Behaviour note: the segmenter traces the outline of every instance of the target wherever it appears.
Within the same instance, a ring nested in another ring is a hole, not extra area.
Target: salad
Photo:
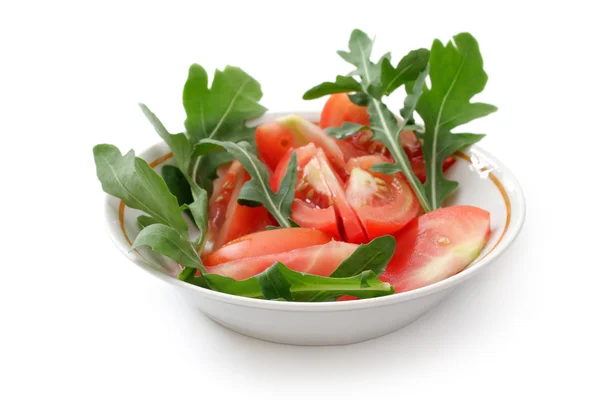
[[[490,213],[480,208],[462,205],[444,207],[444,201],[460,186],[443,175],[455,163],[453,153],[482,139],[484,135],[454,132],[458,126],[496,111],[496,106],[471,102],[471,98],[483,90],[488,79],[476,39],[468,33],[460,33],[445,45],[436,39],[430,49],[421,48],[408,52],[395,66],[389,52],[374,62],[371,58],[373,40],[361,30],[352,31],[348,50],[337,53],[352,66],[351,72],[309,89],[302,97],[306,100],[329,96],[318,121],[308,121],[294,114],[252,127],[248,123],[264,114],[260,84],[239,68],[229,66],[215,72],[210,85],[207,71],[197,63],[191,66],[183,91],[183,104],[186,113],[185,132],[171,134],[145,104],[140,107],[158,134],[171,147],[174,165],[164,165],[160,175],[132,151],[122,154],[114,145],[102,144],[93,147],[98,178],[105,192],[122,200],[125,205],[144,212],[138,219],[141,230],[133,242],[132,250],[144,245],[180,264],[179,280],[211,290],[258,299],[306,302],[353,300],[390,295],[427,286],[460,272],[479,255],[490,235]],[[403,107],[396,116],[385,104],[391,94],[401,90],[406,93]]]

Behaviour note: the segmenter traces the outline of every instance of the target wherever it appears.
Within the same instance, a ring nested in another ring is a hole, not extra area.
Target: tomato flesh
[[[262,272],[275,263],[280,262],[295,271],[313,274],[323,276],[329,276],[339,265],[343,261],[353,253],[358,245],[342,242],[332,241],[325,244],[307,247],[280,253],[263,255],[255,257],[244,258],[213,266],[207,266],[207,272],[213,273],[238,280],[246,279]]]
[[[405,228],[395,235],[397,243],[396,250],[386,269],[380,278],[392,285],[397,293],[415,289],[435,283],[456,274],[462,270],[477,257],[485,245],[490,235],[490,216],[488,212],[479,208],[471,206],[453,206],[445,208],[441,208],[412,220]]]
[[[316,229],[326,233],[336,239],[341,241],[341,234],[338,228],[338,223],[331,193],[322,176],[318,162],[315,157],[318,149],[312,143],[296,149],[290,149],[280,162],[271,177],[270,184],[272,190],[277,191],[288,167],[292,152],[295,150],[298,167],[298,177],[295,190],[295,198],[292,203],[291,210],[291,219],[302,227]]]
[[[205,247],[205,254],[216,249],[228,242],[250,233],[265,229],[269,225],[273,225],[273,219],[263,206],[257,207],[248,207],[237,204],[237,200],[242,187],[249,177],[241,164],[237,160],[232,162],[227,170],[220,169],[218,178],[214,182],[214,190],[209,200],[208,213],[209,218],[207,243]]]
[[[330,191],[334,207],[343,228],[343,236],[346,241],[353,243],[366,243],[368,240],[358,217],[352,207],[348,204],[341,180],[337,174],[335,173],[321,149],[317,149],[317,153],[316,158],[318,161],[322,175],[325,180],[326,184]]]
[[[332,240],[331,236],[318,230],[302,228],[284,228],[258,232],[243,236],[232,241],[226,244],[214,252],[203,258],[203,261],[206,266],[212,266],[239,259],[264,255],[280,253],[306,247],[327,243]]]
[[[295,115],[291,115],[280,119],[262,124],[257,127],[256,136],[257,148],[261,158],[270,169],[274,170],[285,155],[291,149],[301,147],[311,143],[323,149],[336,168],[343,169],[344,165],[344,157],[342,152],[338,146],[335,139],[331,138],[321,129],[313,123]]]
[[[346,186],[346,197],[350,206],[354,209],[364,228],[369,240],[388,234],[392,234],[398,231],[419,214],[421,208],[417,198],[402,174],[388,175],[377,173],[370,170],[371,165],[388,161],[382,156],[371,155],[353,159],[349,163],[351,174]]]

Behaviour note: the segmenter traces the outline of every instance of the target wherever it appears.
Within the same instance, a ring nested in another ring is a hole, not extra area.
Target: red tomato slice
[[[337,145],[336,140],[328,136],[324,131],[314,124],[296,115],[292,115],[270,122],[262,124],[257,127],[256,136],[257,149],[264,163],[273,170],[276,168],[280,161],[290,148],[297,148],[312,143],[324,150],[331,161],[338,169],[344,169],[344,157],[342,152]]]
[[[296,271],[323,276],[329,276],[339,265],[343,261],[351,255],[357,247],[357,245],[343,242],[332,241],[326,244],[318,245],[275,254],[270,254],[254,257],[240,259],[213,266],[207,266],[207,272],[240,280],[246,279],[262,272],[272,265],[276,262],[281,262],[289,268]]]
[[[346,186],[345,194],[349,204],[354,209],[364,228],[369,240],[383,235],[395,233],[401,229],[422,211],[417,198],[402,174],[388,175],[377,173],[370,170],[371,166],[378,163],[389,162],[383,156],[372,155],[353,159],[349,163],[351,174]]]
[[[298,178],[296,186],[295,197],[291,209],[291,218],[302,227],[317,229],[326,233],[337,239],[341,239],[341,234],[338,228],[338,223],[333,203],[333,198],[320,170],[320,166],[316,158],[317,148],[312,144],[295,149],[298,166]],[[272,190],[277,191],[286,172],[293,149],[290,149],[277,166],[271,178],[270,183]]]
[[[298,228],[287,228],[257,232],[238,238],[226,244],[214,252],[203,258],[205,266],[212,266],[239,259],[279,253],[330,242],[332,237],[323,232],[314,229]]]
[[[367,111],[367,107],[359,106],[353,103],[345,92],[331,95],[325,105],[322,111],[320,121],[320,127],[323,129],[330,127],[339,127],[345,122],[350,122],[363,125],[369,125],[369,115]]]
[[[405,228],[395,235],[397,243],[396,251],[380,278],[394,286],[396,292],[408,291],[429,285],[447,278],[461,271],[479,255],[490,235],[490,217],[488,212],[479,208],[470,206],[453,206],[435,210],[411,221]]]
[[[220,247],[230,241],[250,233],[265,229],[266,226],[275,224],[272,218],[263,206],[253,208],[239,205],[237,200],[243,184],[250,179],[242,165],[236,159],[224,173],[223,168],[217,173],[221,174],[213,183],[214,189],[209,202],[208,209],[209,219],[207,243],[205,247],[205,252],[209,252]]]
[[[320,124],[321,128],[336,127],[340,126],[345,122],[350,122],[365,125],[370,125],[367,107],[357,106],[350,99],[346,93],[332,95],[327,102],[322,112]],[[365,130],[345,139],[337,141],[339,147],[342,151],[346,161],[352,158],[364,156],[370,154],[380,154],[391,159],[391,155],[382,142],[370,140],[373,134],[371,130]],[[423,183],[426,179],[426,171],[422,151],[418,140],[415,134],[411,131],[401,131],[401,143],[408,156],[413,170],[418,179]],[[444,161],[443,168],[444,172],[456,161],[451,155]]]
[[[335,210],[341,221],[343,229],[343,236],[345,240],[354,243],[366,243],[368,240],[358,217],[353,209],[348,203],[340,177],[334,172],[325,155],[321,149],[317,149],[317,153],[316,158],[318,161],[322,178],[324,178],[326,185],[329,189]]]

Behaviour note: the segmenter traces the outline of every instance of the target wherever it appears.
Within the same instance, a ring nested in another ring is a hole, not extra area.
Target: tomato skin
[[[380,278],[392,285],[397,293],[412,290],[432,284],[454,275],[462,270],[477,257],[489,238],[490,232],[490,217],[489,212],[473,206],[452,206],[445,208],[441,208],[412,220],[405,228],[395,235],[397,243],[396,250],[386,269]]]
[[[298,147],[299,143],[294,143],[295,138],[292,130],[276,121],[271,121],[262,124],[257,127],[255,136],[258,152],[263,162],[273,171],[280,160],[288,151],[291,147]]]
[[[208,211],[209,220],[207,242],[204,253],[210,252],[230,241],[253,232],[264,230],[266,226],[275,224],[273,219],[263,206],[255,207],[248,207],[237,204],[237,200],[243,184],[250,178],[241,164],[237,160],[232,162],[227,169],[219,169],[217,179],[213,182],[214,190],[209,200]]]
[[[367,235],[369,240],[383,235],[396,233],[421,212],[421,206],[415,194],[402,174],[388,175],[376,173],[370,170],[371,166],[375,164],[390,161],[381,156],[371,155],[350,160],[349,166],[352,170],[350,178],[346,184],[346,197],[349,203],[356,213]]]
[[[302,248],[286,252],[239,259],[214,266],[207,266],[208,273],[215,273],[223,276],[241,280],[249,278],[264,271],[276,262],[281,262],[289,268],[295,271],[308,273],[323,276],[329,276],[339,265],[343,261],[351,255],[357,247],[357,245],[343,242],[332,241],[325,244]]]
[[[294,199],[291,208],[291,219],[303,227],[318,230],[330,236],[336,240],[342,240],[338,225],[337,218],[334,207],[330,207],[322,209],[309,206],[308,204],[298,199]]]
[[[304,228],[284,228],[252,233],[238,238],[226,244],[214,252],[204,257],[203,261],[206,266],[212,266],[243,258],[253,257],[284,252],[306,247],[327,243],[332,240],[332,237],[323,232],[317,230]]]
[[[326,183],[331,193],[334,207],[343,227],[343,236],[346,241],[353,243],[366,243],[368,240],[358,217],[352,207],[348,204],[341,179],[333,170],[322,150],[318,148],[316,158],[318,159],[320,167]]]
[[[301,147],[313,143],[324,150],[331,161],[338,169],[344,169],[344,157],[335,139],[330,137],[321,129],[313,123],[295,115],[290,115],[277,120],[265,123],[258,126],[256,132],[256,138],[257,148],[261,158],[268,167],[273,171],[277,166],[281,160],[290,149]]]
[[[369,125],[369,116],[366,106],[358,106],[352,102],[347,93],[331,94],[322,111],[319,126],[323,129],[330,127],[339,127],[345,122],[350,122],[363,125]]]
[[[304,197],[306,194],[306,190],[300,191],[307,164],[315,165],[316,163],[312,160],[316,157],[318,149],[312,143],[296,149],[290,149],[287,154],[283,157],[270,178],[270,185],[273,191],[278,191],[281,182],[286,172],[293,151],[295,151],[298,165],[298,180],[296,186],[296,193],[291,208],[291,219],[302,227],[316,229],[326,233],[337,240],[341,240],[341,234],[338,227],[338,223],[336,213],[334,208],[327,200],[327,204],[309,204]],[[323,181],[320,190],[327,196],[331,197],[331,193]]]

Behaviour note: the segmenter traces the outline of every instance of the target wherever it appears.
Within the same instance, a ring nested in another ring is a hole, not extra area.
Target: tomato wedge
[[[261,158],[269,168],[273,171],[277,166],[285,154],[292,148],[297,148],[312,143],[324,150],[331,161],[339,170],[343,169],[345,164],[343,153],[337,145],[336,140],[330,137],[321,129],[313,123],[295,115],[291,115],[286,117],[259,125],[256,131],[256,138],[257,148]]]
[[[369,126],[370,124],[368,112],[366,107],[355,105],[350,99],[346,93],[331,95],[322,111],[320,125],[321,128],[336,127],[340,126],[345,122],[349,122]],[[371,140],[373,133],[369,130],[365,130],[342,140],[337,140],[338,147],[340,148],[346,161],[350,159],[371,154],[379,154],[391,159],[391,155],[382,142]],[[413,170],[418,179],[423,183],[426,179],[426,169],[421,147],[415,134],[411,131],[402,131],[400,137],[402,145],[407,154]],[[455,158],[451,156],[445,159],[442,167],[444,172],[455,163]]]
[[[366,243],[368,240],[358,217],[352,207],[348,204],[340,177],[334,172],[325,155],[321,149],[317,149],[317,153],[316,158],[319,164],[321,172],[326,184],[330,191],[334,207],[343,227],[343,236],[346,241],[353,243]]]
[[[212,266],[239,259],[244,258],[280,253],[297,249],[327,243],[332,240],[331,236],[318,230],[303,228],[286,228],[257,232],[243,236],[232,241],[226,244],[214,252],[203,258],[205,266]]]
[[[295,191],[295,198],[292,203],[291,210],[291,218],[302,227],[317,229],[330,235],[336,239],[340,240],[341,236],[333,203],[333,198],[321,172],[319,163],[316,159],[317,149],[311,142],[311,144],[295,149],[298,167],[298,178]],[[272,190],[277,191],[284,176],[294,149],[290,149],[280,162],[271,177],[270,184]]]
[[[339,265],[343,261],[351,255],[357,247],[357,245],[343,242],[332,241],[325,244],[302,248],[290,251],[279,253],[239,259],[214,266],[207,266],[207,272],[240,280],[246,279],[262,272],[272,265],[276,262],[281,262],[289,268],[293,270],[323,276],[329,276]]]
[[[383,235],[395,233],[401,229],[422,211],[417,198],[402,174],[388,175],[377,173],[370,170],[371,166],[378,163],[389,162],[383,156],[371,155],[353,159],[349,163],[351,174],[346,186],[345,193],[349,204],[354,209],[364,228],[369,240]]]
[[[479,208],[471,206],[453,206],[439,209],[416,218],[395,236],[397,241],[396,251],[380,278],[394,286],[396,292],[402,292],[415,289],[429,285],[447,278],[461,271],[478,256],[488,240],[490,233],[490,216],[488,212]]]
[[[334,170],[323,150],[310,144],[296,150],[299,172],[295,195],[295,199],[292,204],[292,219],[301,226],[322,230],[337,239],[341,238],[352,243],[365,243],[367,238],[354,211],[346,201],[345,195],[341,179]],[[291,155],[291,151],[284,157],[276,169],[271,179],[271,186],[274,191],[278,190],[281,181],[285,174]]]
[[[250,233],[265,229],[266,226],[274,224],[273,220],[264,207],[248,207],[237,204],[237,200],[243,184],[250,178],[240,163],[235,159],[227,169],[219,168],[218,177],[213,183],[214,188],[208,206],[208,214],[209,220],[207,242],[204,253],[217,249],[228,242]]]

